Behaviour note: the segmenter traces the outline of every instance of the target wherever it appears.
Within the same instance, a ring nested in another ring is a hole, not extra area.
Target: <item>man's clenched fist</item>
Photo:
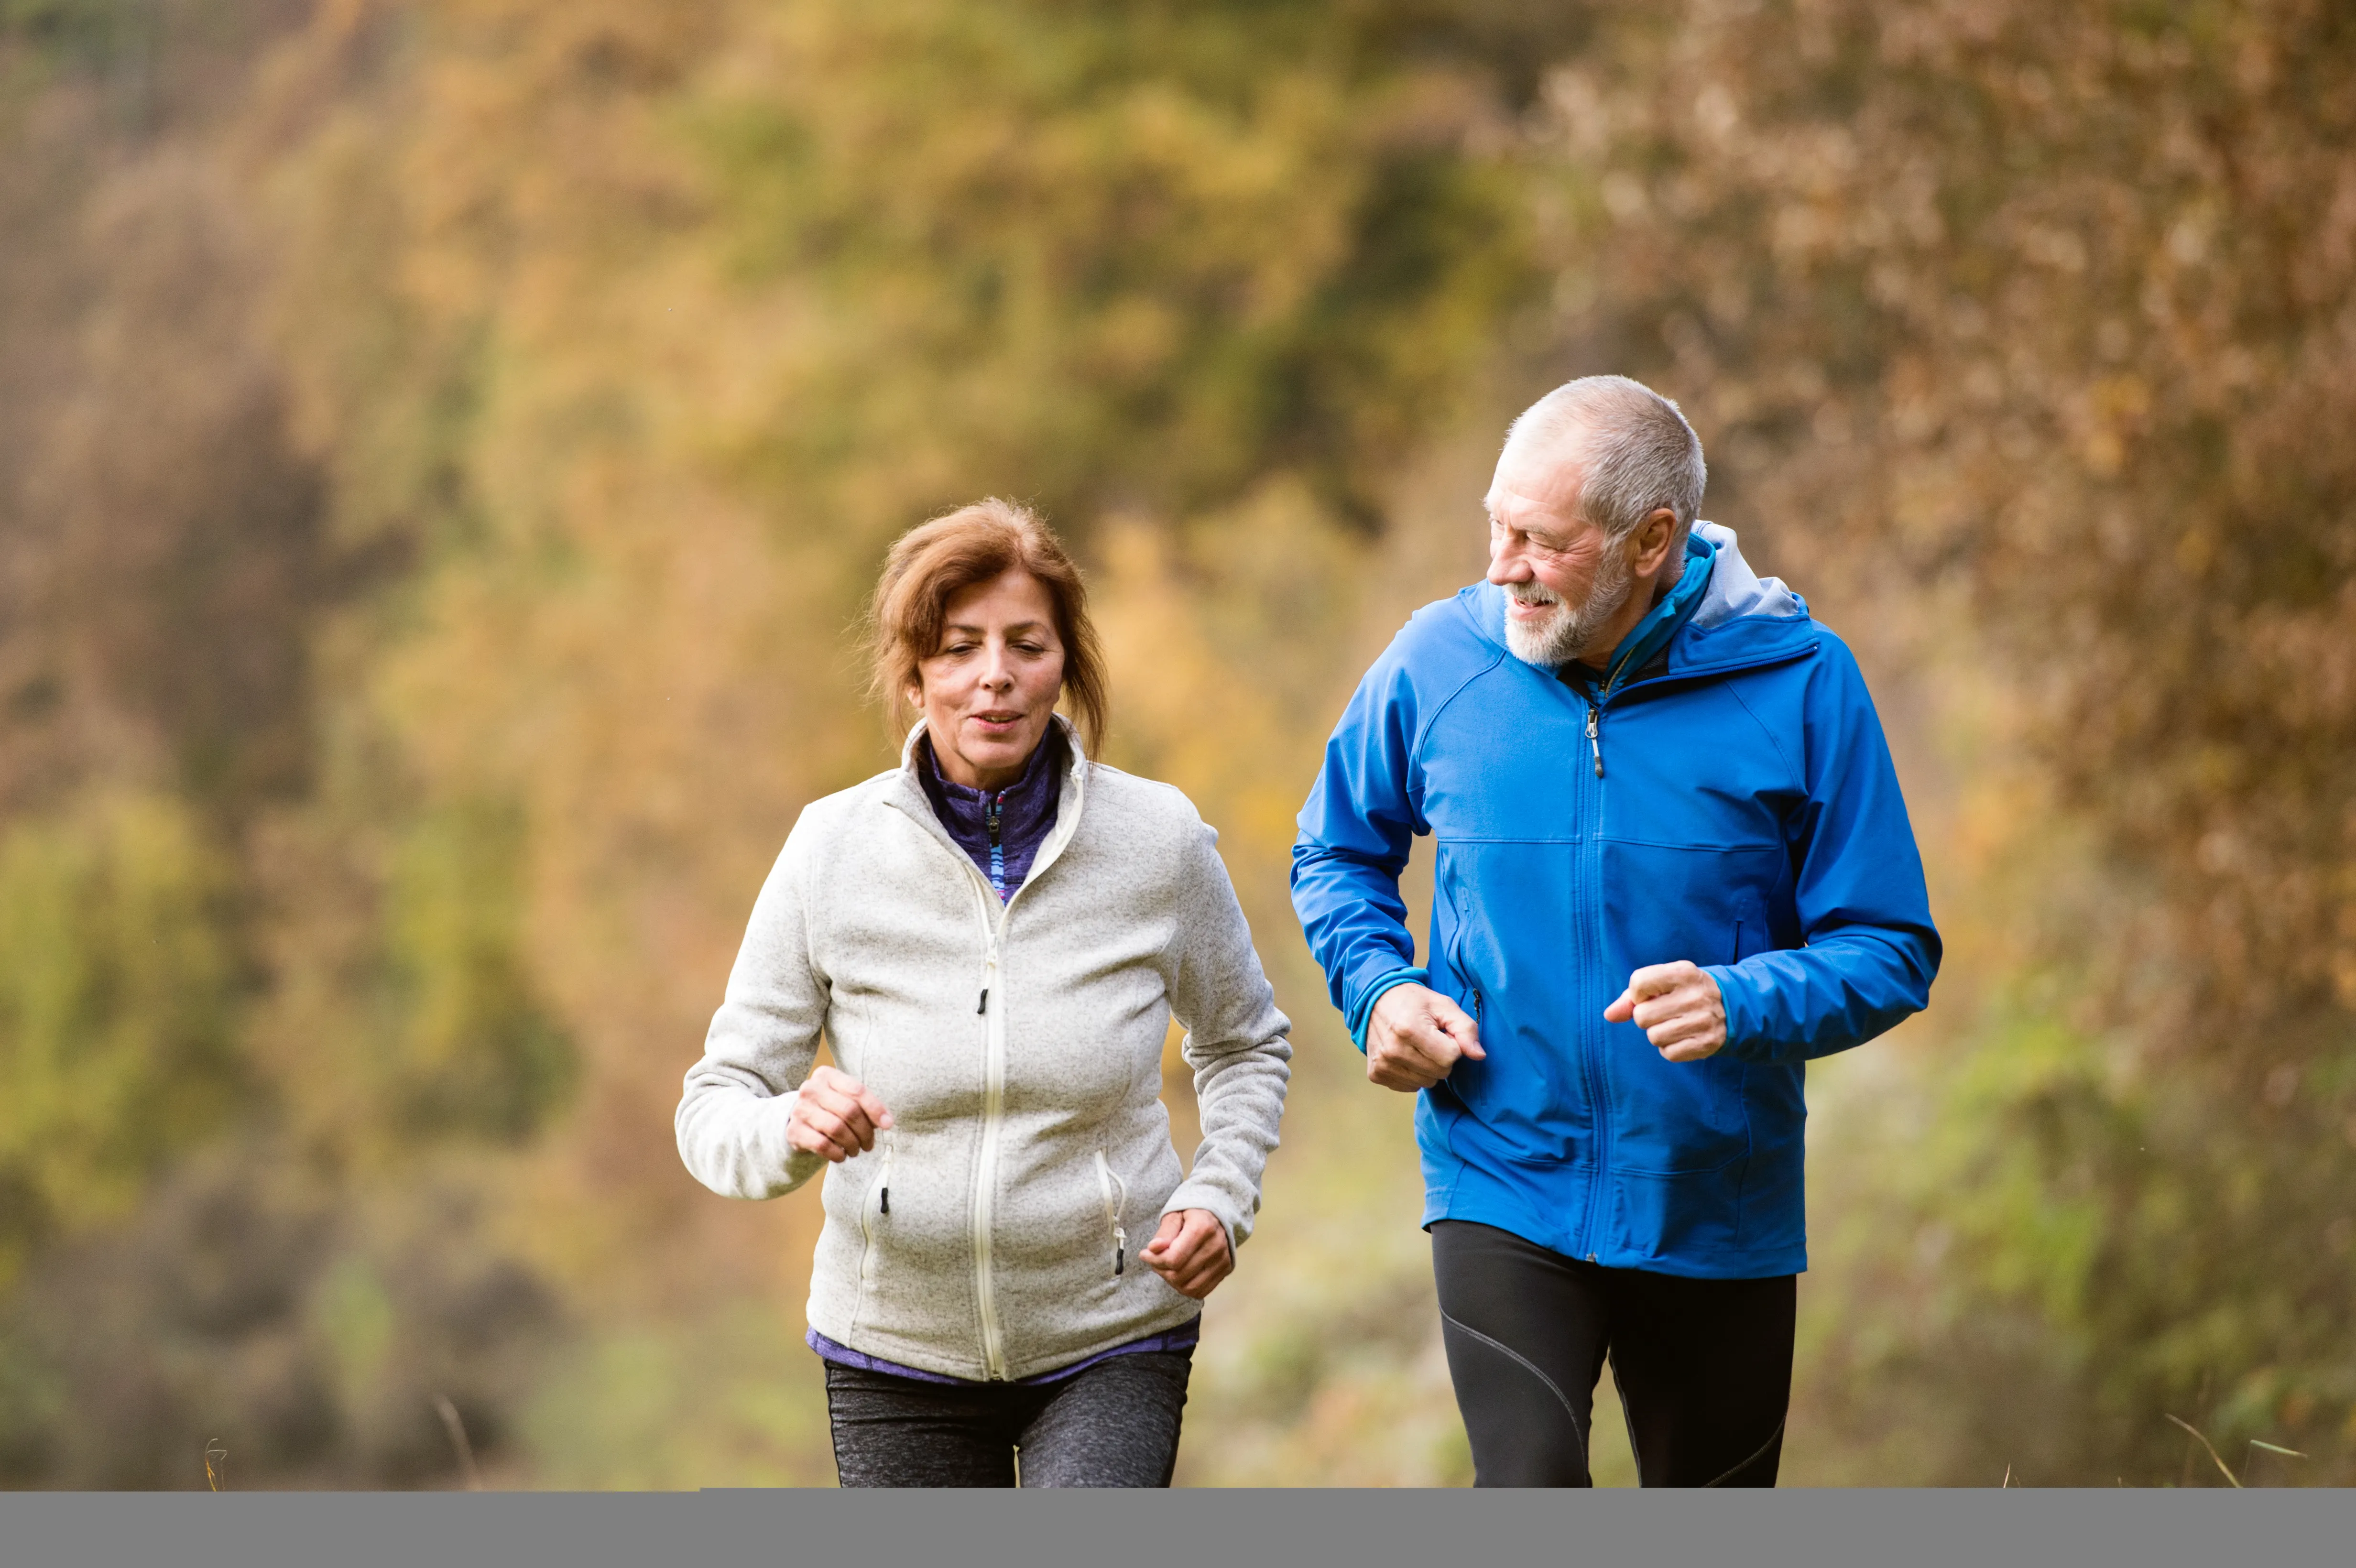
[[[1473,1020],[1451,1000],[1424,987],[1409,983],[1390,987],[1376,1000],[1367,1027],[1367,1075],[1374,1083],[1405,1093],[1429,1088],[1446,1077],[1460,1059],[1484,1060]]]
[[[1607,1022],[1636,1022],[1665,1060],[1675,1062],[1698,1061],[1714,1054],[1726,1044],[1725,1012],[1722,996],[1715,980],[1704,970],[1689,961],[1639,967],[1631,975],[1628,987],[1603,1013]]]

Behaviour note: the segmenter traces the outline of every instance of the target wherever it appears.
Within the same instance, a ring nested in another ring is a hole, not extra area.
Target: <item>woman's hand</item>
[[[788,1118],[787,1143],[794,1150],[819,1155],[838,1163],[873,1147],[876,1133],[894,1125],[890,1111],[862,1083],[833,1066],[817,1067],[801,1088]]]
[[[1191,1209],[1164,1215],[1155,1236],[1138,1255],[1181,1294],[1198,1300],[1205,1297],[1233,1271],[1234,1261],[1224,1227],[1209,1211]]]

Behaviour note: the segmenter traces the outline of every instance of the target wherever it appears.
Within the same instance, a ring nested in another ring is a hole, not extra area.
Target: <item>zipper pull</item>
[[[1125,1262],[1125,1232],[1122,1227],[1116,1225],[1114,1232],[1116,1240],[1116,1261],[1115,1273],[1117,1277],[1123,1274]]]
[[[1604,768],[1601,752],[1599,729],[1599,709],[1591,702],[1589,707],[1586,730],[1586,737],[1590,740],[1593,753],[1593,769],[1595,776],[1599,778],[1604,777]]]
[[[887,1216],[890,1211],[888,1185],[884,1185],[881,1189],[880,1214]]]
[[[989,988],[984,986],[980,994],[980,998],[977,1008],[977,1016],[986,1014]]]

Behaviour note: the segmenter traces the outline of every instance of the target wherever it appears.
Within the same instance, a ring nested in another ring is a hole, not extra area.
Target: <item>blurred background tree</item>
[[[1682,400],[1712,453],[1710,512],[1859,646],[1899,746],[1952,950],[1933,1014],[1811,1076],[1820,1130],[1792,1479],[1881,1483],[2222,1481],[2169,1414],[2198,1424],[2250,1481],[2355,1480],[2356,811],[2344,768],[2356,717],[2356,36],[2329,5],[1691,0],[1671,6],[1377,0],[1187,5],[1058,1],[14,0],[0,7],[0,1474],[19,1486],[196,1486],[218,1435],[241,1485],[455,1485],[459,1426],[494,1484],[670,1486],[830,1479],[820,1394],[798,1334],[815,1203],[722,1204],[678,1169],[668,1119],[759,881],[799,805],[889,762],[844,635],[889,538],[929,512],[995,490],[1043,504],[1090,563],[1118,679],[1113,761],[1181,784],[1211,818],[1299,1035],[1301,1069],[1261,1237],[1211,1310],[1180,1478],[1209,1482],[1456,1482],[1468,1471],[1435,1334],[1404,1102],[1365,1086],[1292,926],[1283,888],[1291,816],[1355,675],[1408,611],[1480,570],[1478,496],[1504,417],[1566,375],[1619,368]]]

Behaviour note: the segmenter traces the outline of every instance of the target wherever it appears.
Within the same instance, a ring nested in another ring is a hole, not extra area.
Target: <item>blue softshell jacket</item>
[[[1693,1277],[1761,1278],[1805,1269],[1803,1063],[1870,1040],[1924,1006],[1941,955],[1918,852],[1883,733],[1853,655],[1780,581],[1755,576],[1725,528],[1697,523],[1687,567],[1710,578],[1659,659],[1595,699],[1505,649],[1502,590],[1482,582],[1417,612],[1365,677],[1333,734],[1301,818],[1291,880],[1296,912],[1360,1047],[1374,997],[1403,978],[1426,982],[1473,1015],[1485,1053],[1419,1096],[1416,1121],[1427,1194],[1423,1223],[1451,1218],[1492,1224],[1575,1259]],[[1728,1044],[1700,1063],[1666,1062],[1637,1026],[1601,1017],[1637,967],[1679,959],[1705,965],[1724,995]],[[1434,898],[1426,964],[1418,965],[1398,884],[1415,835],[1435,837]]]

